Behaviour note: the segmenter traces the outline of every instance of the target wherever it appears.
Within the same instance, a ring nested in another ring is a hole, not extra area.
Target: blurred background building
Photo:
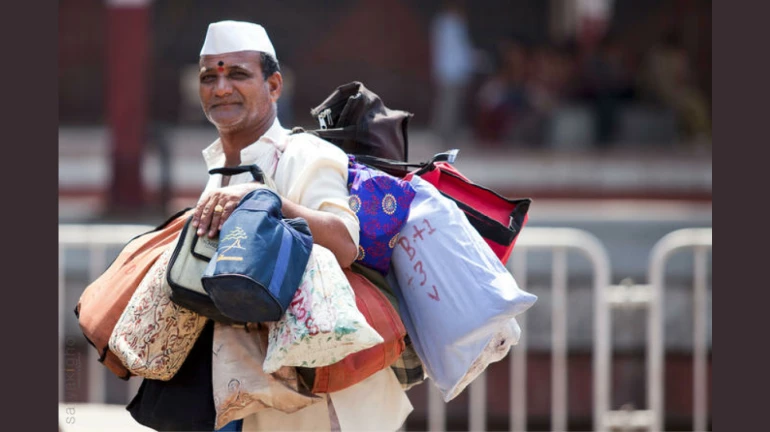
[[[318,127],[309,112],[339,85],[358,79],[382,98],[388,107],[415,113],[409,127],[409,159],[416,162],[452,147],[461,149],[456,165],[466,176],[507,196],[533,198],[529,227],[568,227],[589,231],[605,245],[612,264],[612,284],[628,277],[647,284],[650,251],[657,240],[675,229],[712,226],[711,83],[711,0],[480,0],[476,1],[336,0],[331,1],[159,0],[59,0],[59,219],[62,224],[159,223],[176,210],[194,204],[207,179],[200,151],[216,138],[216,130],[204,119],[197,95],[197,58],[208,23],[228,18],[264,24],[276,49],[285,84],[278,115],[284,126]],[[666,383],[666,424],[669,430],[692,427],[692,260],[685,258],[671,261],[665,311]],[[527,259],[529,290],[541,296],[528,321],[527,411],[530,431],[549,428],[550,397],[551,309],[549,258],[533,254]],[[571,255],[576,267],[569,275],[569,426],[576,431],[590,428],[592,300],[590,265]],[[645,407],[645,314],[639,310],[615,314],[612,407]],[[82,344],[72,310],[88,279],[88,258],[73,252],[67,257],[64,333]],[[506,429],[510,400],[506,390],[489,385],[487,428]],[[450,403],[447,426],[451,431],[467,429],[467,394]],[[410,391],[416,409],[406,428],[426,429],[425,386]],[[126,403],[114,383],[108,385],[107,403]],[[509,373],[503,361],[489,369],[506,381]],[[85,384],[82,392],[67,395],[68,402],[88,401]],[[709,360],[711,341],[711,310],[709,293],[708,314]],[[94,355],[83,346],[83,356]]]

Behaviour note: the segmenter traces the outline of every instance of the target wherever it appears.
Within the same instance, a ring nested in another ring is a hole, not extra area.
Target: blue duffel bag
[[[260,188],[245,195],[229,218],[225,221],[220,232],[217,249],[205,270],[201,279],[203,287],[221,313],[238,322],[255,322],[278,321],[288,307],[300,283],[308,262],[313,243],[312,235],[306,221],[302,218],[284,219],[281,210],[281,198],[272,190]]]

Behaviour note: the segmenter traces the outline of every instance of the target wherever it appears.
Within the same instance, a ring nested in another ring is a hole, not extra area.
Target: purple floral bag
[[[356,262],[385,274],[389,271],[392,252],[398,240],[398,236],[408,217],[410,205],[416,194],[410,183],[373,168],[357,163],[353,155],[349,155],[348,175],[349,205],[359,218],[360,230],[359,251]]]

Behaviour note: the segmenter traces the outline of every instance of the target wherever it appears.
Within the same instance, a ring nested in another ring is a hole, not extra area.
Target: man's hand
[[[228,186],[215,189],[205,194],[196,205],[192,223],[193,227],[197,228],[197,235],[202,237],[207,231],[210,238],[214,238],[222,228],[223,224],[232,213],[242,198],[248,193],[254,190],[265,187],[263,184],[255,182]]]

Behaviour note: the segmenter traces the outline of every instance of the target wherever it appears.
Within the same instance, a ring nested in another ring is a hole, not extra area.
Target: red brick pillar
[[[150,28],[150,0],[107,0],[106,26],[107,50],[106,110],[108,127],[110,131],[112,177],[108,200],[111,211],[129,211],[141,209],[147,203],[141,173],[143,152],[147,135],[148,117],[148,80]]]

